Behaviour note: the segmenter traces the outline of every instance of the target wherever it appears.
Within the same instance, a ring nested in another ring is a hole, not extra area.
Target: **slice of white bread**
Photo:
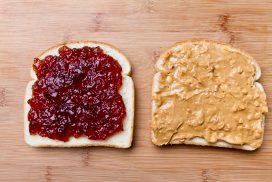
[[[43,59],[48,55],[59,55],[58,49],[63,46],[67,46],[70,48],[81,48],[85,46],[91,47],[95,47],[99,46],[104,52],[106,54],[114,58],[120,64],[122,68],[122,72],[123,82],[119,92],[123,99],[126,109],[126,116],[123,122],[123,131],[117,133],[105,140],[91,140],[86,137],[82,137],[78,138],[70,137],[69,141],[65,142],[51,139],[46,137],[42,137],[38,135],[31,135],[29,131],[28,113],[30,109],[30,105],[26,102],[32,97],[32,86],[37,78],[35,72],[31,69],[31,76],[33,80],[29,82],[26,88],[24,104],[24,136],[26,143],[32,146],[37,147],[76,147],[99,146],[109,147],[124,148],[129,148],[131,145],[133,136],[134,116],[134,84],[132,78],[130,77],[131,71],[131,66],[127,58],[117,49],[111,45],[99,42],[91,41],[87,41],[85,42],[74,42],[58,45],[49,49],[44,52],[38,57],[41,61]]]
[[[251,64],[255,67],[255,74],[254,81],[255,79],[254,85],[258,88],[264,93],[263,86],[256,81],[261,77],[261,71],[259,66],[254,59],[248,54],[238,49],[232,47],[228,45],[213,41],[201,40],[191,40],[193,41],[188,41],[176,43],[176,44],[165,51],[160,57],[157,62],[155,67],[156,73],[153,79],[152,98],[154,98],[156,94],[160,89],[160,73],[163,69],[162,65],[169,55],[170,52],[175,51],[181,51],[185,45],[192,44],[201,45],[210,44],[214,44],[214,45],[230,51],[236,52],[240,54]],[[154,114],[160,109],[157,105],[155,99],[152,99],[152,110],[151,133],[151,137],[154,144],[159,146],[163,145],[172,144],[188,144],[206,146],[224,147],[229,148],[233,148],[247,150],[251,151],[259,148],[248,144],[239,145],[230,143],[224,140],[219,140],[213,143],[209,142],[203,137],[193,137],[189,139],[174,140],[164,144],[158,143],[154,130],[153,126],[154,122]],[[264,131],[264,127],[265,115],[262,115],[262,119],[256,124],[256,128]],[[263,141],[263,134],[261,138]]]

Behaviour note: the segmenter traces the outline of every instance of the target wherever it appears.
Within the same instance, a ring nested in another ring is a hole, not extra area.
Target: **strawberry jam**
[[[118,62],[110,56],[104,53],[100,47],[90,48],[91,47],[75,48],[71,48],[64,46],[59,49],[59,56],[46,56],[43,60],[35,59],[34,61],[33,68],[37,76],[37,79],[32,88],[32,98],[27,101],[31,108],[28,115],[30,134],[35,135],[35,134],[57,140],[68,141],[71,136],[76,138],[84,136],[94,140],[103,140],[123,130],[123,120],[126,115],[125,106],[121,96],[118,91],[122,85],[122,77],[121,73],[122,69]]]

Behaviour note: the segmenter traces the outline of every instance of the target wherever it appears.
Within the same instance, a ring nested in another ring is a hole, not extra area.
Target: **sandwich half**
[[[128,60],[119,50],[108,44],[91,41],[84,42],[74,42],[58,45],[47,50],[38,56],[31,71],[31,80],[26,87],[24,106],[24,135],[26,143],[35,147],[74,147],[97,146],[124,148],[130,148],[133,136],[134,114],[134,86],[132,78],[130,76],[131,70],[131,66]],[[47,61],[46,65],[41,66],[43,61]],[[87,55],[88,59],[84,60]],[[94,55],[98,55],[97,59]],[[92,65],[89,67],[85,65]]]
[[[253,57],[243,51],[224,44],[212,41],[202,40],[196,40],[177,43],[162,54],[155,65],[156,73],[153,79],[152,98],[152,111],[151,132],[152,142],[156,145],[160,146],[170,144],[189,144],[207,146],[234,148],[246,150],[254,150],[260,147],[263,141],[265,115],[268,111],[266,95],[262,86],[257,80],[261,77],[261,71],[259,66],[256,62]]]

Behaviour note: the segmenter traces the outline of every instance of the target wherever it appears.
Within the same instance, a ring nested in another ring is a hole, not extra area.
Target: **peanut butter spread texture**
[[[158,145],[183,143],[184,141],[199,137],[203,138],[209,143],[215,143],[219,141],[224,141],[230,144],[243,145],[247,144],[255,148],[260,147],[262,143],[264,130],[263,125],[264,116],[268,111],[265,93],[256,82],[256,66],[252,57],[228,46],[215,43],[205,42],[193,42],[185,44],[179,45],[171,49],[161,56],[157,64],[157,73],[154,78],[153,93],[152,99],[153,103],[152,121],[151,126],[153,138],[153,142]]]

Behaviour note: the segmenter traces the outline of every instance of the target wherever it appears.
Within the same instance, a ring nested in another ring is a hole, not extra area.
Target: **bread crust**
[[[134,84],[132,78],[130,77],[131,71],[131,67],[130,63],[126,57],[120,51],[120,50],[109,44],[101,42],[93,41],[79,41],[75,42],[70,42],[59,44],[48,49],[42,52],[37,58],[42,59],[48,55],[52,52],[57,53],[59,47],[65,46],[72,47],[81,47],[85,46],[94,47],[98,46],[103,49],[104,53],[109,55],[115,58],[122,67],[122,72],[123,82],[122,86],[119,91],[122,97],[126,107],[127,116],[124,120],[124,130],[112,136],[105,140],[91,140],[86,137],[82,137],[78,138],[70,137],[69,141],[65,142],[51,139],[46,137],[42,137],[38,135],[30,135],[29,130],[29,122],[27,117],[30,107],[27,102],[32,96],[32,86],[36,79],[36,75],[32,68],[31,71],[31,76],[33,80],[29,82],[26,88],[25,94],[24,105],[24,136],[25,142],[31,146],[36,147],[82,147],[97,146],[108,147],[123,148],[127,148],[131,147],[133,137],[134,117]]]
[[[175,43],[174,45],[170,47],[163,53],[161,55],[155,65],[155,68],[156,72],[153,78],[152,92],[152,96],[154,95],[158,87],[159,81],[160,62],[161,63],[162,63],[172,49],[176,49],[184,44],[198,42],[196,43],[206,42],[220,45],[239,53],[246,57],[255,68],[255,77],[254,75],[255,81],[255,86],[264,92],[264,89],[261,83],[257,82],[257,80],[259,80],[261,76],[261,70],[258,64],[254,58],[247,53],[239,49],[233,47],[227,44],[221,42],[210,40],[198,39],[194,39],[192,40],[188,40]],[[252,151],[256,149],[258,149],[252,146],[247,144],[243,145],[230,144],[230,143],[221,140],[214,143],[209,143],[208,141],[201,137],[193,137],[195,138],[169,143],[172,144],[189,144],[193,145],[210,146],[219,147],[232,148],[245,150]],[[163,146],[156,143],[156,139],[152,130],[151,128],[151,135],[152,143],[158,146]],[[156,109],[156,105],[154,100],[152,100],[152,116]],[[265,115],[263,115],[263,120],[262,118],[261,125],[263,131],[264,129]],[[262,135],[262,139],[263,141],[263,137]]]

